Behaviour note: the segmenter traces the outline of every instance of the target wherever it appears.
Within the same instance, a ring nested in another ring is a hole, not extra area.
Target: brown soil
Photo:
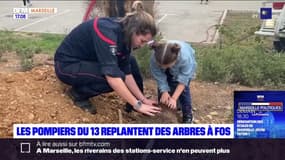
[[[73,105],[73,102],[64,94],[67,87],[60,82],[56,77],[52,65],[43,65],[26,72],[0,72],[0,137],[12,137],[13,132],[12,130],[13,124],[20,123],[121,123],[180,123],[179,115],[181,114],[164,109],[164,112],[158,116],[151,118],[136,112],[127,113],[123,110],[125,103],[114,93],[105,94],[94,98],[91,100],[97,107],[97,114],[93,115]],[[250,88],[234,85],[217,84],[193,81],[191,85],[191,89],[195,123],[232,123],[231,116],[232,118],[233,94],[233,90],[250,90]],[[156,83],[152,80],[145,80],[145,94],[150,97],[156,97]]]

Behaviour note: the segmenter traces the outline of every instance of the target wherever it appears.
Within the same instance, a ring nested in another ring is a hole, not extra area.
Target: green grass
[[[62,41],[65,35],[47,34],[26,33],[14,32],[4,31],[0,31],[0,48],[2,52],[3,50],[10,51],[17,51],[21,52],[21,51],[25,52],[29,51],[33,53],[40,53],[53,54],[61,41]]]
[[[198,64],[197,78],[200,80],[207,81],[227,83],[237,83],[249,86],[260,86],[280,89],[285,88],[285,54],[275,52],[272,48],[272,39],[256,36],[253,34],[258,28],[260,24],[260,20],[256,18],[252,18],[252,13],[240,13],[230,12],[226,18],[224,26],[221,27],[220,32],[221,36],[217,44],[205,47],[197,46],[195,47]]]
[[[34,54],[42,53],[52,55],[54,54],[56,49],[65,36],[66,35],[48,34],[24,33],[20,32],[0,31],[0,53],[2,53],[6,51],[16,51],[17,54],[21,57],[22,63],[24,70],[29,70],[32,66],[32,62],[31,58],[32,58]]]
[[[151,78],[150,67],[149,69],[150,65],[150,59],[152,52],[152,50],[147,46],[144,47],[137,50],[135,50],[134,55],[135,56],[137,61],[140,68],[140,70],[144,78]],[[160,34],[156,36],[155,39],[157,41],[161,40],[163,38]]]
[[[141,72],[145,79],[146,78],[150,78],[151,76],[150,70],[149,65],[150,67],[150,63],[151,49],[150,51],[149,47],[143,47],[136,51],[135,52],[134,54],[138,63]]]
[[[255,35],[254,32],[258,30],[260,30],[259,29],[261,25],[261,20],[258,18],[253,16],[257,14],[258,13],[250,12],[236,12],[232,11],[230,12],[229,12],[225,20],[223,25],[220,28],[220,37],[217,44],[220,48],[227,47],[234,45],[249,47],[251,46],[260,45],[262,49],[269,51],[267,52],[272,52],[273,45],[272,44],[272,38],[268,37],[264,37]]]

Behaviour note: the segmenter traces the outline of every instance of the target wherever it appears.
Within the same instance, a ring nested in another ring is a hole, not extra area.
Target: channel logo
[[[28,19],[28,14],[56,14],[58,12],[57,8],[13,8],[13,19]]]
[[[13,19],[28,19],[28,15],[29,11],[28,8],[13,8]]]
[[[28,14],[16,13],[18,14],[13,14],[13,19],[28,19]]]
[[[272,19],[272,8],[260,8],[260,19]]]

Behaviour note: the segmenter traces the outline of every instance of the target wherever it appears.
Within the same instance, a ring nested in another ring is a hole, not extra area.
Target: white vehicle
[[[255,32],[256,35],[267,36],[273,37],[273,43],[274,47],[278,52],[283,51],[285,51],[285,4],[284,0],[283,1],[283,2],[278,1],[274,1],[270,0],[272,1],[263,2],[263,7],[271,7],[272,9],[272,19],[264,20],[263,21],[260,30]]]

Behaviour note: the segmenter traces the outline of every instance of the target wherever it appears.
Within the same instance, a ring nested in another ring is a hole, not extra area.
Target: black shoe
[[[85,111],[90,112],[92,114],[96,114],[97,112],[95,105],[93,105],[91,101],[87,98],[87,99],[82,98],[78,93],[71,88],[67,91],[67,95],[73,100],[75,106],[79,107]]]
[[[192,124],[193,118],[192,114],[186,114],[188,115],[183,115],[183,123],[188,124]]]
[[[127,103],[125,106],[124,110],[128,113],[130,113],[134,110],[131,104]]]
[[[97,112],[96,108],[89,99],[85,100],[79,101],[74,101],[74,104],[79,107],[85,111],[90,112],[92,114],[96,114]]]

